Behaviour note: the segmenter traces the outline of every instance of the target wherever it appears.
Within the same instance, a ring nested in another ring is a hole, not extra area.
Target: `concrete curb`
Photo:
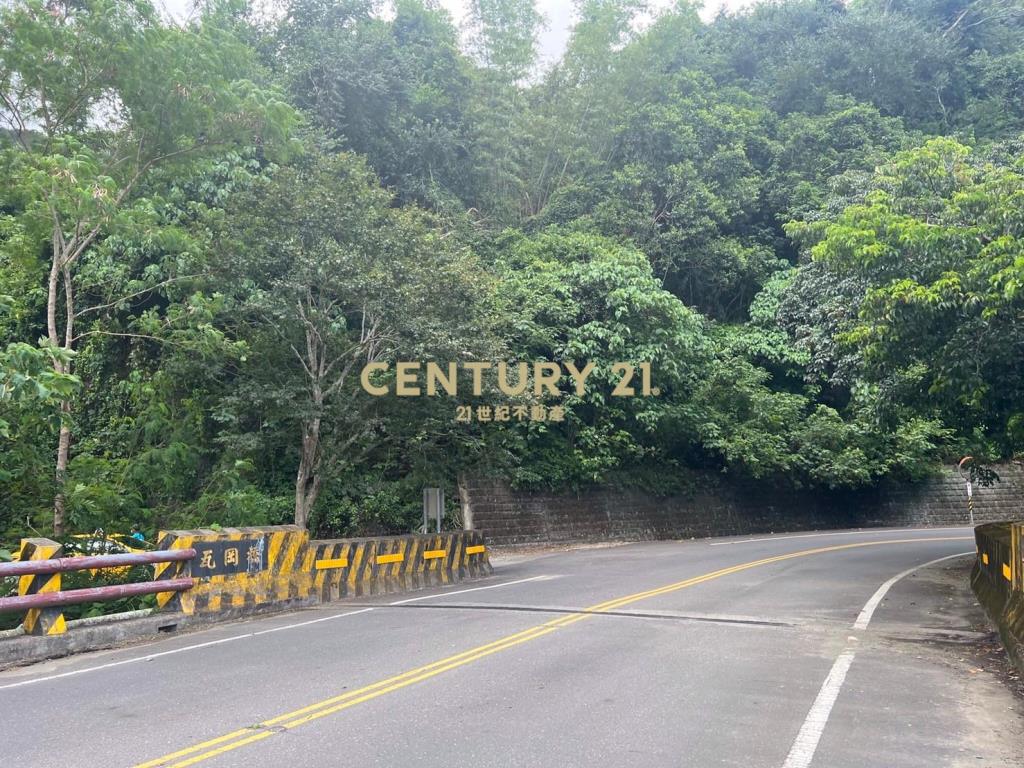
[[[193,618],[180,613],[161,613],[119,621],[69,627],[64,634],[45,636],[24,636],[9,638],[0,642],[0,670],[77,653],[111,648],[149,639],[184,629],[199,623]]]
[[[43,637],[23,635],[0,641],[0,670],[84,652],[127,646],[169,635],[189,632],[244,619],[295,611],[320,605],[319,601],[307,599],[278,602],[261,606],[223,610],[216,614],[199,614],[189,615],[181,612],[153,611],[143,616],[141,611],[97,617],[103,621],[96,622],[77,620],[68,623],[68,630],[63,634]]]

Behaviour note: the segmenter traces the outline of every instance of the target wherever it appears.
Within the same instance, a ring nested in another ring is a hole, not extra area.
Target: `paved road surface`
[[[991,675],[976,669],[970,655],[977,614],[961,582],[974,544],[968,529],[890,530],[790,536],[647,543],[545,555],[497,567],[493,578],[426,593],[360,600],[228,625],[131,648],[83,655],[0,674],[0,765],[9,766],[454,766],[741,766],[745,768],[901,768],[943,766],[1024,766],[1024,732],[1019,701]]]

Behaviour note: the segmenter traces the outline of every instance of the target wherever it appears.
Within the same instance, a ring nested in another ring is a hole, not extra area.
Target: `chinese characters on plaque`
[[[267,540],[265,536],[258,536],[235,541],[197,542],[193,546],[197,553],[192,562],[192,577],[257,573],[267,569]]]

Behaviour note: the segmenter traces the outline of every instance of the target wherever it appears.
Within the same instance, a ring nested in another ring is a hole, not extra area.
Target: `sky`
[[[574,0],[536,0],[536,6],[546,19],[547,27],[540,36],[539,45],[542,65],[549,64],[559,58],[565,47],[573,20]],[[706,20],[713,18],[720,9],[737,10],[751,5],[755,0],[704,0],[704,7],[701,15]],[[170,15],[180,19],[187,16],[193,4],[193,0],[155,0],[158,7],[162,7]],[[469,5],[469,0],[440,0],[440,4],[451,14],[457,25],[461,26]],[[651,0],[650,5],[653,13],[674,5],[673,0]]]
[[[573,21],[574,0],[535,0],[536,7],[543,15],[547,22],[547,27],[540,36],[539,44],[542,66],[558,60],[565,48]],[[720,9],[735,10],[751,5],[754,0],[704,0],[704,7],[701,16],[706,21],[711,20]],[[468,0],[440,0],[440,4],[449,12],[460,27],[468,6]],[[674,5],[674,0],[650,0],[651,13],[656,13]]]

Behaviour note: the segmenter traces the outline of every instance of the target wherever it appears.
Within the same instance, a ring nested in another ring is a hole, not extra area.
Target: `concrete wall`
[[[102,625],[84,620],[65,622],[60,608],[28,611],[22,632],[0,636],[0,668],[78,652],[121,645],[132,641],[259,612],[284,610],[349,597],[406,591],[484,577],[492,572],[486,543],[480,531],[458,531],[435,534],[310,541],[308,531],[291,525],[261,527],[160,531],[157,547],[162,550],[191,549],[196,553],[189,559],[154,565],[154,580],[191,579],[193,588],[183,592],[158,592],[156,611],[106,616]],[[20,577],[19,594],[60,591],[60,573]],[[45,560],[59,555],[60,545],[46,539],[23,540],[22,560]]]
[[[321,602],[356,596],[392,593],[442,585],[489,575],[491,570],[483,537],[477,530],[421,535],[310,541],[305,570],[314,575],[313,596]]]
[[[155,580],[191,577],[195,586],[185,592],[162,592],[156,598],[160,610],[192,614],[237,615],[267,607],[278,608],[324,602],[345,597],[401,592],[486,576],[492,571],[483,537],[478,530],[434,534],[311,541],[307,530],[291,525],[276,525],[257,528],[225,528],[220,530],[160,531],[158,549],[196,549],[194,559],[156,565]]]
[[[989,617],[998,629],[1002,640],[1011,658],[1024,673],[1024,522],[1004,522],[979,525],[975,530],[978,557],[971,575],[972,588]]]
[[[468,481],[467,490],[473,510],[473,526],[484,533],[491,545],[697,537],[830,528],[886,526],[938,526],[967,524],[965,485],[953,468],[947,468],[937,477],[918,485],[889,484],[865,493],[801,493],[758,485],[728,484],[716,475],[697,479],[693,494],[658,498],[638,491],[591,490],[577,495],[516,491],[500,481],[478,478]],[[975,488],[975,509],[977,523],[1024,516],[1024,465],[1014,464],[998,467],[1002,482],[990,488]]]
[[[181,611],[186,614],[243,613],[264,605],[282,606],[309,603],[313,576],[303,564],[309,547],[309,532],[294,525],[279,526],[161,531],[158,536],[158,549],[196,549],[197,555],[191,560],[162,564],[155,567],[155,580],[192,577],[195,586],[189,591],[160,593],[156,599],[161,610]]]

